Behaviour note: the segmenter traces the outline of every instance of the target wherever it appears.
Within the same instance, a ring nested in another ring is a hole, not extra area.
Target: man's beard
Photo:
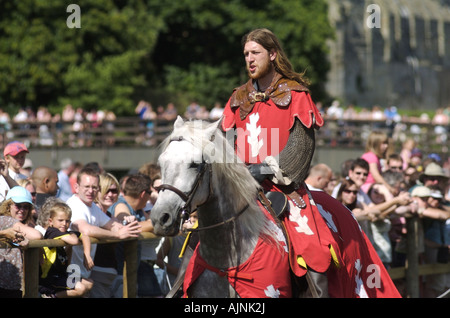
[[[257,71],[255,73],[251,73],[248,66],[247,67],[247,71],[250,78],[254,80],[258,80],[258,79],[262,78],[271,72],[272,68],[272,65],[269,59],[266,60],[265,63],[258,65]]]

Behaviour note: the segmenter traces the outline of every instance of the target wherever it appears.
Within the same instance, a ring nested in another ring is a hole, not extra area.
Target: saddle
[[[289,211],[289,206],[287,196],[283,193],[281,192],[271,191],[266,193],[265,192],[265,196],[269,202],[268,203],[271,207],[276,217],[279,218],[284,212]]]

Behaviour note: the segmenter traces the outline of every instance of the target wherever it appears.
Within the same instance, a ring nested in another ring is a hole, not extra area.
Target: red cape
[[[331,297],[361,298],[365,297],[372,298],[397,298],[401,297],[379,257],[364,232],[362,231],[352,213],[338,201],[322,191],[311,191],[315,203],[319,212],[326,221],[328,229],[334,238],[333,247],[337,246],[336,254],[339,261],[339,266],[332,264],[327,272],[329,287],[329,293]]]

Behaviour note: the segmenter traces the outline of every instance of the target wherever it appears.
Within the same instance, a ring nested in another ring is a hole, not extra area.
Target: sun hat
[[[414,197],[430,197],[431,195],[431,191],[428,187],[422,186],[416,186],[411,193],[411,196]]]
[[[6,198],[6,200],[11,199],[15,203],[24,203],[24,202],[28,203],[33,204],[32,199],[31,193],[26,189],[20,186],[16,186],[14,187],[8,191]]]
[[[443,168],[439,165],[433,162],[430,162],[426,167],[423,173],[419,178],[420,181],[423,182],[424,177],[429,176],[435,177],[448,178],[445,173]]]
[[[9,143],[8,143],[4,149],[4,157],[6,157],[8,155],[16,156],[19,153],[23,151],[27,152],[28,153],[29,152],[26,146],[22,143],[18,141],[14,141]]]

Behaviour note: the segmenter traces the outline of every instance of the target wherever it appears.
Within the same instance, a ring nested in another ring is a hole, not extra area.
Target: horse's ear
[[[182,127],[184,123],[184,121],[181,116],[178,115],[176,120],[174,124],[174,129],[177,129]]]
[[[213,140],[215,134],[219,126],[220,122],[220,120],[218,120],[214,122],[210,124],[209,124],[205,131],[207,135],[211,136],[210,137],[210,140]]]

